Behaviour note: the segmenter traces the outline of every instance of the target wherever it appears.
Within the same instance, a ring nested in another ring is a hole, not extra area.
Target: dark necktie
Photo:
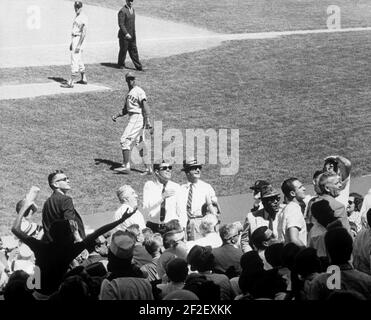
[[[160,215],[160,220],[161,224],[165,219],[166,211],[166,199],[165,199],[161,202]],[[162,194],[164,194],[166,186],[167,185],[164,185],[162,190]]]
[[[192,200],[193,188],[193,184],[190,184],[189,192],[188,194],[187,205],[186,209],[187,207],[187,214],[188,216],[192,216]]]

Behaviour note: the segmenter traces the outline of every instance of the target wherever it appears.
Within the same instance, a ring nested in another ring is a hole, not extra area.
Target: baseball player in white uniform
[[[76,14],[76,16],[73,22],[72,28],[70,49],[71,53],[71,77],[67,84],[62,85],[62,87],[69,88],[73,88],[74,80],[80,72],[81,76],[81,80],[76,82],[80,84],[87,84],[87,81],[85,73],[85,67],[82,58],[82,54],[84,46],[84,40],[86,35],[88,20],[87,16],[82,12],[82,2],[78,1],[74,2],[74,7]]]
[[[131,150],[140,137],[141,133],[143,132],[143,128],[152,130],[152,127],[150,123],[150,109],[147,103],[147,98],[144,90],[135,84],[135,77],[133,73],[129,72],[125,77],[129,90],[125,100],[125,104],[121,112],[113,116],[112,119],[115,123],[118,117],[121,117],[127,114],[129,115],[129,121],[121,138],[120,143],[122,148],[123,162],[122,166],[115,169],[116,170],[123,173],[130,173],[130,164]]]

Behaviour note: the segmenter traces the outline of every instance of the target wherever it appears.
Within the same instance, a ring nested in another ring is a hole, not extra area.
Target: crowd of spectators
[[[172,165],[164,161],[153,165],[153,178],[145,183],[141,208],[136,190],[126,184],[116,190],[120,206],[114,214],[111,222],[95,230],[88,230],[67,193],[71,189],[68,178],[61,169],[49,174],[48,181],[52,193],[42,207],[42,226],[32,221],[33,214],[38,210],[36,203],[37,188],[33,187],[26,197],[16,204],[17,214],[11,230],[13,235],[1,237],[0,266],[0,294],[4,300],[76,300],[172,300],[176,299],[210,301],[239,300],[334,300],[348,299],[371,300],[371,189],[365,197],[357,193],[350,193],[351,161],[341,156],[330,156],[325,159],[324,167],[313,174],[314,195],[308,195],[300,180],[293,176],[283,181],[280,192],[267,180],[257,180],[253,186],[254,207],[241,213],[241,222],[220,224],[227,212],[222,212],[213,187],[201,179],[202,165],[195,159],[184,160],[183,169],[188,182],[182,186],[172,181]]]

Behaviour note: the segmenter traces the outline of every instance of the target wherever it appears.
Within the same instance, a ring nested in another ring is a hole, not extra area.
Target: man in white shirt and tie
[[[217,215],[219,208],[215,191],[211,185],[205,182],[200,179],[202,166],[194,157],[183,161],[183,171],[185,172],[188,182],[187,184],[182,185],[178,196],[177,207],[178,214],[182,216],[186,215],[188,219],[187,226],[187,239],[188,241],[200,239],[202,235],[199,229],[203,217],[201,208],[206,202],[210,213]],[[215,204],[216,208],[212,205]]]
[[[143,211],[147,221],[146,226],[150,228],[153,232],[162,234],[166,232],[165,224],[171,220],[176,219],[178,220],[182,228],[186,229],[187,217],[185,212],[183,215],[178,215],[176,203],[180,185],[170,180],[172,175],[172,165],[168,162],[163,161],[162,163],[153,165],[153,180],[147,181],[144,186],[143,191]]]

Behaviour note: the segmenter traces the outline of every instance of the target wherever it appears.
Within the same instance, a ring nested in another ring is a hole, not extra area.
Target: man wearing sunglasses
[[[188,220],[187,225],[187,240],[189,241],[198,239],[202,237],[199,227],[202,221],[203,216],[202,213],[202,208],[205,203],[207,204],[208,210],[211,214],[217,215],[220,210],[215,192],[215,191],[211,185],[205,182],[200,179],[202,166],[194,157],[183,161],[183,167],[182,171],[184,171],[187,177],[188,183],[181,186],[177,203],[178,216],[187,216]]]
[[[147,221],[146,225],[156,233],[164,234],[166,230],[165,224],[171,220],[176,219],[180,222],[181,227],[185,229],[187,221],[186,215],[180,216],[177,214],[176,201],[176,197],[180,187],[180,185],[172,181],[171,182],[172,172],[172,166],[169,162],[163,161],[162,163],[153,165],[153,180],[148,181],[144,184],[143,191],[143,211]]]
[[[241,235],[241,247],[243,252],[247,252],[252,250],[250,242],[250,238],[253,232],[258,228],[262,226],[267,226],[272,232],[275,238],[278,238],[278,224],[279,218],[282,212],[282,209],[280,205],[280,201],[281,199],[280,194],[271,184],[262,186],[261,191],[261,199],[263,208],[253,212],[248,213],[244,223],[243,231]]]
[[[85,238],[85,228],[81,217],[75,209],[73,202],[71,197],[67,196],[67,193],[71,188],[69,179],[62,170],[58,170],[48,175],[48,182],[50,187],[53,191],[52,195],[45,201],[42,211],[42,221],[44,232],[43,240],[48,242],[53,241],[49,233],[50,228],[53,223],[58,220],[67,220],[70,222],[76,240],[80,241]]]

